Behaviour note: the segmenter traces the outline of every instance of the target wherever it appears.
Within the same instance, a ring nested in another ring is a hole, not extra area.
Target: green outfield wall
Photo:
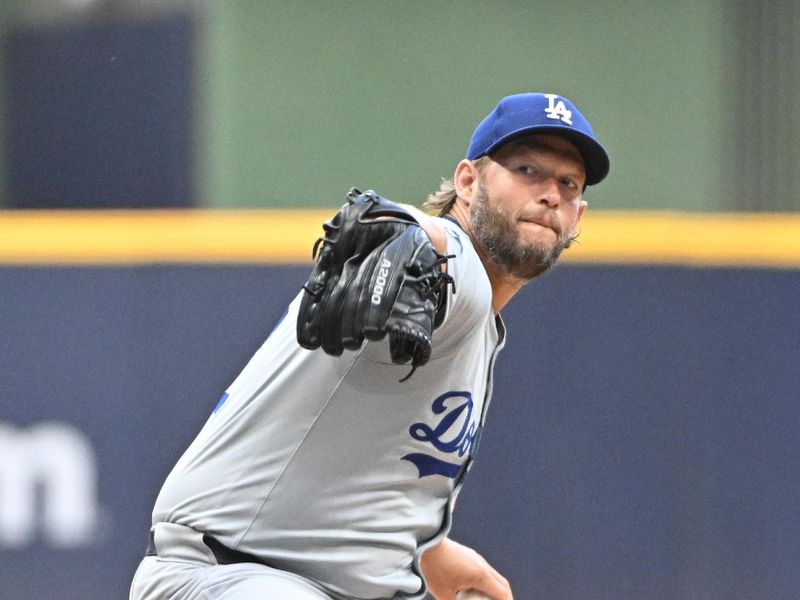
[[[143,105],[139,91],[152,103],[150,123],[158,133],[144,136],[159,148],[184,143],[189,162],[153,160],[165,172],[191,178],[189,198],[162,198],[163,204],[223,208],[328,208],[338,206],[351,186],[374,189],[391,198],[417,203],[438,186],[464,155],[472,130],[504,94],[533,90],[558,92],[572,99],[588,117],[612,158],[611,178],[586,195],[593,209],[792,212],[800,210],[800,124],[795,115],[800,97],[800,23],[794,0],[749,4],[728,0],[562,2],[478,0],[391,3],[360,0],[275,2],[176,0],[87,3],[82,7],[36,0],[9,0],[0,6],[0,206],[28,206],[18,182],[20,172],[35,184],[50,177],[38,154],[60,151],[68,157],[83,152],[42,141],[42,133],[58,132],[60,113],[98,126],[92,103],[137,81],[168,81],[138,86],[100,107],[120,117],[111,120],[108,129],[130,122]],[[31,44],[69,38],[91,46],[91,31],[111,29],[123,40],[144,19],[167,48],[173,39],[170,14],[186,19],[186,54],[163,52],[156,66],[134,42],[105,48],[109,61],[94,47],[86,50],[95,71],[77,78],[30,50]],[[132,164],[160,154],[130,145],[130,134],[99,139],[114,151],[129,152]],[[24,89],[61,88],[35,76],[47,72],[79,84],[71,93],[24,94]],[[52,165],[57,176],[104,189],[91,171],[78,174]],[[123,206],[150,206],[152,193],[131,193]],[[192,123],[180,140],[166,138],[183,119]],[[181,64],[192,77],[170,77],[169,64]],[[183,97],[189,99],[177,117],[167,109]],[[46,206],[77,205],[55,196]],[[130,178],[119,176],[114,185],[134,187]],[[19,29],[37,35],[20,38]]]
[[[503,2],[468,0],[461,2],[251,2],[234,0],[209,3],[202,81],[206,145],[202,203],[222,207],[339,205],[348,186],[372,187],[385,195],[409,201],[422,200],[464,155],[472,129],[504,94],[531,90],[556,91],[572,99],[587,116],[612,156],[612,177],[587,197],[595,208],[652,208],[698,211],[726,208],[719,184],[723,150],[722,77],[724,52],[721,4],[715,1],[640,2],[632,0],[605,2]]]

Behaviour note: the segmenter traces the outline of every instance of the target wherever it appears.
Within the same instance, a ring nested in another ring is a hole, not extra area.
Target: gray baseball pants
[[[295,574],[254,563],[219,564],[211,550],[203,542],[203,534],[186,526],[169,523],[160,523],[155,526],[153,539],[157,555],[144,557],[133,578],[129,600],[162,600],[166,598],[177,600],[331,600],[330,596],[307,580]]]

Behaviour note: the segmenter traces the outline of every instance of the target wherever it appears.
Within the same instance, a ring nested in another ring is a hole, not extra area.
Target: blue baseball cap
[[[589,123],[573,104],[561,95],[542,93],[523,93],[508,96],[502,99],[493,110],[477,127],[472,136],[467,154],[468,160],[475,160],[496,150],[506,143],[519,136],[531,133],[544,133],[557,135],[565,138],[575,145],[582,156],[586,172],[586,185],[595,185],[607,176],[610,166],[608,154],[597,140]]]

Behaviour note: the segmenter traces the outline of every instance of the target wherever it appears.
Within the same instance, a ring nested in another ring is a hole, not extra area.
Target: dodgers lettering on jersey
[[[441,416],[433,428],[425,423],[415,423],[410,430],[411,436],[420,441],[429,441],[437,450],[450,454],[457,453],[457,457],[461,458],[469,454],[475,440],[479,426],[472,417],[473,409],[472,393],[464,391],[448,392],[437,397],[432,406],[433,413]],[[412,453],[403,457],[417,466],[420,478],[436,474],[455,479],[461,470],[461,462],[449,462],[426,453]]]
[[[336,598],[421,597],[424,590],[418,567],[419,553],[447,533],[452,505],[477,446],[491,392],[491,367],[504,339],[503,322],[492,314],[489,280],[468,237],[449,221],[441,220],[448,233],[448,271],[455,279],[457,293],[448,295],[447,318],[434,333],[432,359],[401,384],[408,366],[392,364],[387,341],[366,343],[361,350],[336,357],[299,348],[294,334],[300,296],[293,301],[281,322],[228,389],[201,432],[170,473],[156,501],[152,521],[181,523],[212,535],[228,547],[253,554],[269,564],[314,580]],[[373,294],[380,294],[377,281]]]

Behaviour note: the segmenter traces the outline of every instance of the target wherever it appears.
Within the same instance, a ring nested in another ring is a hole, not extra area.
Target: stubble
[[[491,205],[486,190],[480,182],[477,196],[471,210],[470,225],[475,238],[489,259],[510,276],[527,281],[539,276],[555,264],[562,251],[571,244],[573,238],[561,231],[556,232],[557,240],[552,246],[542,242],[530,243],[522,240],[515,225],[505,213]]]

